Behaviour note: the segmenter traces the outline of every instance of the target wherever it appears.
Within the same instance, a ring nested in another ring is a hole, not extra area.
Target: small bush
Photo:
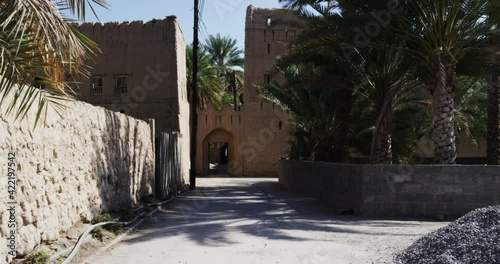
[[[108,225],[97,227],[91,231],[91,233],[92,237],[97,239],[101,241],[102,242],[104,238],[104,231],[106,230],[111,232],[117,235],[123,232],[123,225],[119,224],[108,224]],[[91,224],[96,224],[104,222],[109,222],[114,221],[113,217],[108,213],[104,213],[104,214],[96,216],[92,219]],[[127,217],[132,214],[131,213],[130,211],[124,211],[126,210],[122,211],[122,218]]]
[[[93,238],[97,239],[102,242],[103,242],[104,236],[104,229],[101,227],[97,227],[93,229],[90,233]]]
[[[27,259],[29,264],[47,264],[50,258],[50,257],[46,252],[42,250],[42,251],[33,252],[28,255]]]
[[[93,224],[93,225],[98,223],[105,222],[113,221],[114,220],[109,213],[103,213],[105,214],[95,216],[90,223]]]
[[[116,235],[118,235],[124,232],[124,230],[123,225],[119,224],[112,224],[105,226],[105,229],[115,234]]]

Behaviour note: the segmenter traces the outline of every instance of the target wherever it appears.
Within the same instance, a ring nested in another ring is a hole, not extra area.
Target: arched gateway
[[[202,147],[203,159],[202,157],[203,170],[203,174],[207,175],[232,173],[228,165],[235,157],[234,152],[234,144],[235,146],[234,138],[232,134],[226,130],[221,128],[213,129],[203,140]]]

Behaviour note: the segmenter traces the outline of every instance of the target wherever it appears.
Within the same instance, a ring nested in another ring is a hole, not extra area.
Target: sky
[[[168,16],[175,15],[183,31],[186,43],[192,43],[193,39],[193,12],[194,0],[144,0],[140,1],[124,0],[106,0],[110,6],[109,10],[95,6],[99,21],[89,12],[86,21],[91,22],[132,21],[139,20],[148,21],[154,19],[163,19]],[[233,38],[237,39],[239,48],[243,50],[244,46],[244,32],[246,12],[247,7],[252,4],[257,7],[268,8],[280,8],[279,0],[200,0],[200,8],[202,8],[202,20],[200,24],[200,40],[203,41],[210,34],[214,35],[218,33],[224,36],[228,35]]]

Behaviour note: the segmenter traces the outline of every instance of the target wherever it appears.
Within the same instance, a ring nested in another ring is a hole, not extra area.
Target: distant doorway
[[[209,164],[209,174],[215,175],[222,174],[228,174],[229,150],[229,142],[209,142],[208,160]]]
[[[212,176],[216,175],[225,176],[234,174],[230,165],[234,159],[234,138],[232,134],[226,130],[221,128],[217,128],[210,132],[204,139],[202,145],[202,158],[203,174]]]

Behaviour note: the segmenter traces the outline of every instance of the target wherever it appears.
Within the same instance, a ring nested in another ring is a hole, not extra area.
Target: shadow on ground
[[[204,184],[196,191],[186,193],[178,198],[175,202],[165,207],[144,225],[140,229],[137,234],[123,241],[123,243],[135,243],[176,236],[183,236],[200,245],[217,247],[240,243],[239,236],[262,238],[269,240],[302,241],[314,241],[310,236],[310,232],[321,232],[343,234],[360,234],[378,236],[411,236],[420,235],[411,231],[401,234],[393,231],[393,227],[411,227],[418,224],[413,222],[389,221],[381,219],[366,219],[353,216],[337,215],[331,212],[323,205],[313,198],[297,196],[289,193],[282,189],[274,179],[259,179],[247,180],[231,178],[232,179],[203,179]],[[378,227],[371,232],[368,227]],[[304,233],[309,233],[308,238]],[[362,225],[364,228],[356,228]],[[321,241],[320,237],[316,241]]]

